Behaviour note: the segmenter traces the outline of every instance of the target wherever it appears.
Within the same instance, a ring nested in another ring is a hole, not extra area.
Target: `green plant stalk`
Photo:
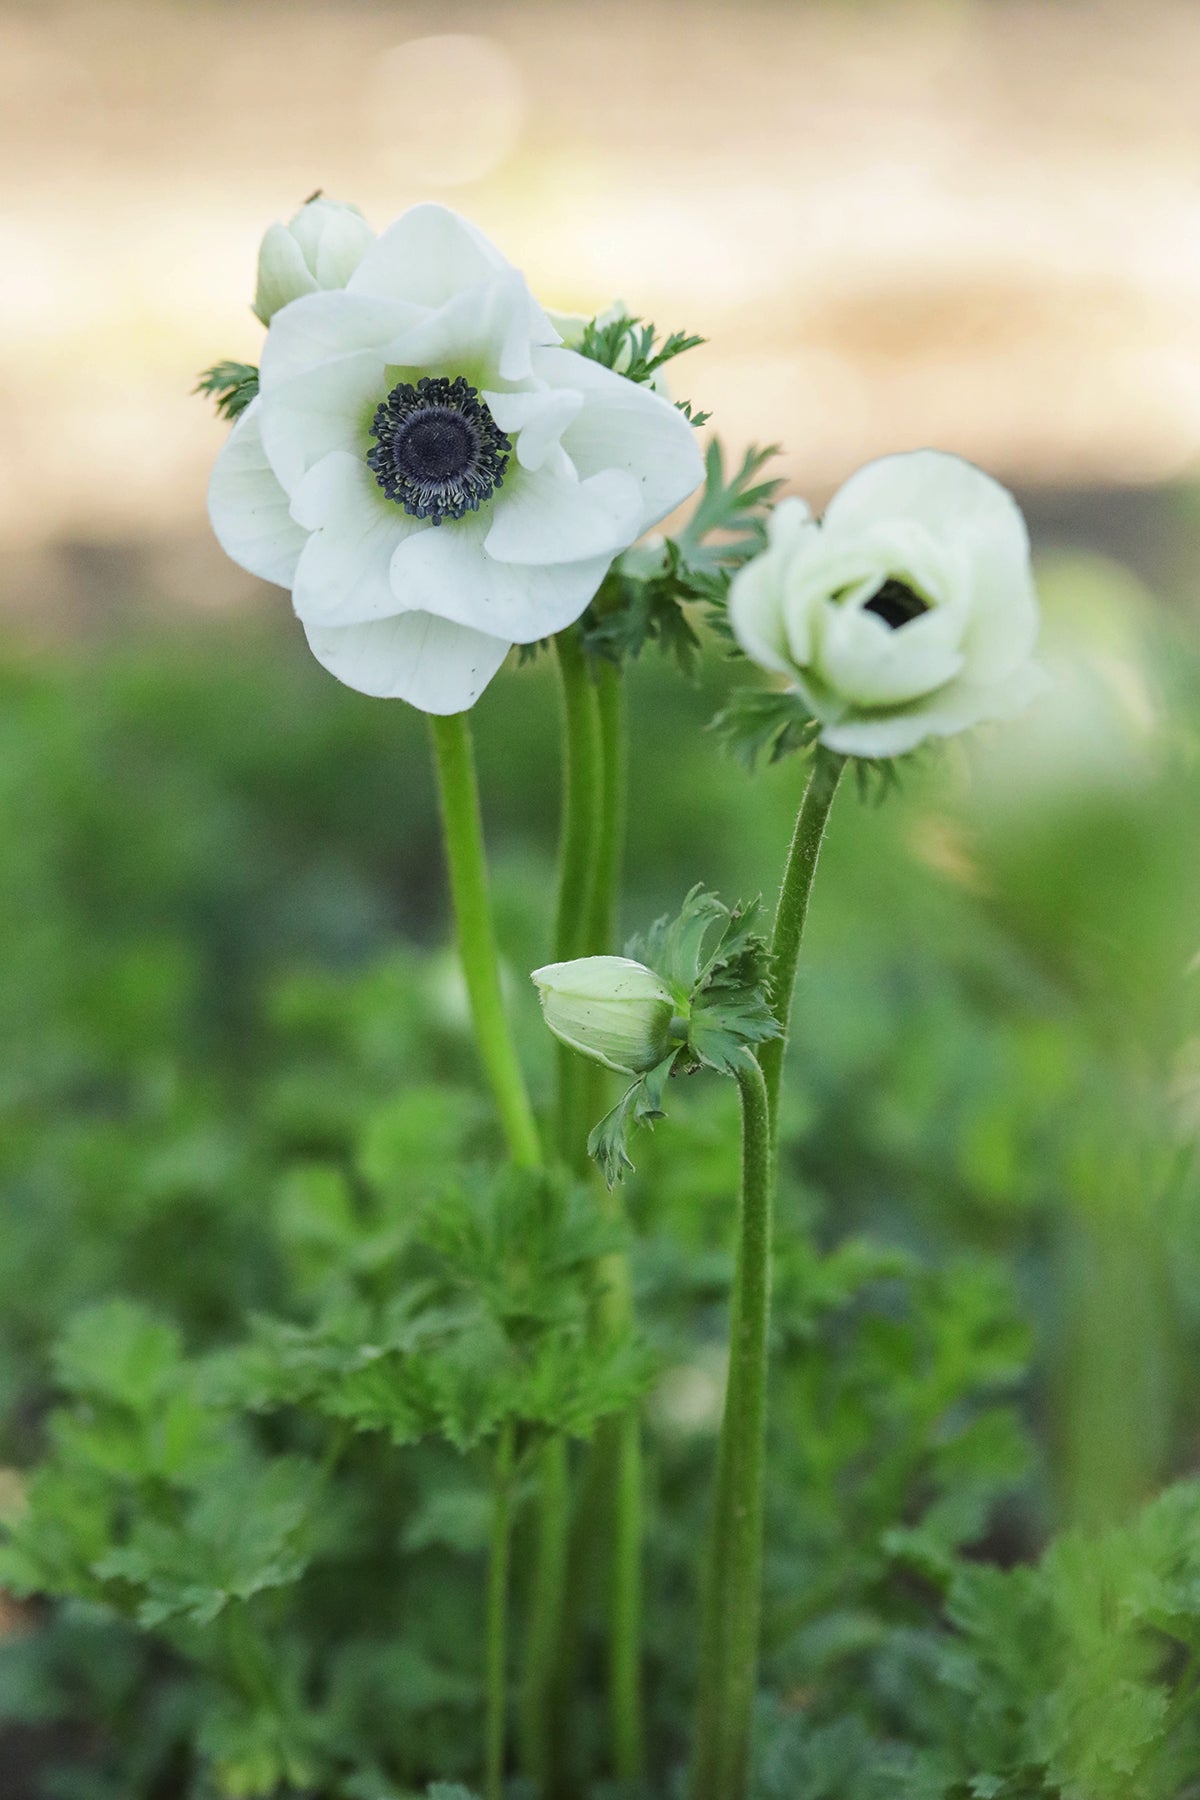
[[[531,1582],[524,1623],[525,1638],[519,1722],[522,1771],[541,1795],[552,1791],[555,1785],[555,1700],[563,1677],[557,1658],[567,1584],[571,1513],[570,1463],[567,1440],[561,1432],[548,1438],[539,1455],[537,1470],[538,1507]]]
[[[752,1718],[757,1679],[762,1579],[768,1341],[774,1175],[771,1119],[765,1078],[759,1064],[750,1058],[738,1078],[742,1111],[742,1189],[737,1256],[731,1313],[730,1366],[722,1424],[704,1596],[690,1800],[744,1800],[749,1776]]]
[[[568,961],[590,953],[594,946],[591,936],[595,903],[593,898],[598,864],[604,779],[597,693],[577,627],[558,634],[554,640],[560,674],[562,696],[563,792],[554,952],[557,961]],[[559,1043],[557,1050],[559,1152],[567,1166],[582,1176],[589,1172],[586,1141],[591,1122],[589,1115],[589,1066],[574,1052]]]
[[[818,744],[810,777],[799,810],[776,909],[772,942],[772,974],[769,997],[773,1011],[783,1034],[761,1046],[758,1057],[766,1082],[773,1139],[777,1143],[779,1096],[800,949],[817,862],[831,808],[847,758]]]
[[[460,957],[466,981],[477,1041],[514,1164],[528,1169],[540,1166],[542,1158],[538,1131],[503,1004],[496,942],[491,911],[469,714],[430,717],[430,721]]]
[[[511,1555],[512,1497],[514,1459],[514,1425],[510,1417],[500,1429],[493,1471],[493,1500],[485,1624],[485,1800],[502,1800],[504,1781],[506,1733],[506,1666],[509,1569]]]
[[[611,1474],[608,1489],[614,1498],[613,1551],[608,1676],[614,1771],[620,1781],[635,1783],[644,1774],[645,1746],[641,1668],[642,1608],[643,1475],[640,1415],[633,1407],[604,1428],[597,1448]],[[618,663],[600,659],[595,674],[602,771],[601,801],[588,942],[590,950],[603,954],[616,948],[617,902],[625,842],[627,778],[627,743],[623,671]],[[624,1329],[632,1313],[629,1257],[622,1251],[607,1260],[604,1314],[611,1328]],[[584,1064],[588,1076],[589,1124],[603,1114],[605,1073],[598,1065]],[[620,1188],[602,1195],[617,1224],[624,1224],[625,1212]]]

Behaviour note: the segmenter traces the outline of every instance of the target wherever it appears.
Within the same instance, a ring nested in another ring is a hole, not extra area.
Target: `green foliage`
[[[493,1422],[518,1419],[516,1600],[528,1593],[531,1462],[552,1418],[585,1436],[626,1396],[643,1393],[650,1518],[644,1574],[650,1792],[672,1793],[687,1755],[696,1622],[694,1582],[720,1394],[739,1145],[730,1084],[674,1080],[671,1132],[643,1133],[630,1194],[634,1297],[648,1344],[620,1340],[586,1364],[578,1349],[613,1233],[576,1189],[496,1188],[497,1139],[449,961],[419,720],[359,702],[257,627],[225,618],[171,644],[104,643],[11,664],[0,678],[0,1220],[3,1583],[33,1593],[0,1645],[0,1741],[37,1748],[45,1793],[83,1800],[403,1800],[477,1790],[483,1579]],[[1153,664],[1176,699],[1171,731],[1105,773],[1038,743],[1033,721],[978,751],[971,786],[948,761],[916,771],[889,807],[836,810],[810,920],[784,1104],[772,1336],[770,1520],[757,1800],[1191,1800],[1199,1760],[1196,1530],[1194,1360],[1200,1346],[1200,1192],[1194,1146],[1194,897],[1200,882],[1194,703],[1200,661],[1182,623]],[[652,919],[703,870],[724,891],[771,891],[797,796],[794,763],[747,782],[696,734],[723,697],[727,668],[712,658],[691,690],[653,658],[629,670],[634,763],[627,909]],[[514,1021],[544,1105],[552,1061],[520,974],[546,956],[552,898],[553,689],[535,669],[494,688],[476,723]],[[597,1547],[580,1651],[581,1797],[611,1794],[602,1759],[607,1561]],[[723,917],[690,961],[678,932],[681,979],[708,960]],[[1070,575],[1086,617],[1096,594]]]
[[[761,760],[773,764],[796,751],[809,749],[815,740],[816,723],[802,699],[794,690],[763,689],[756,686],[734,688],[726,703],[713,719],[710,728],[718,736],[724,749],[748,772],[752,772]]]
[[[585,325],[578,352],[640,385],[652,384],[656,375],[669,361],[706,342],[702,337],[680,331],[672,332],[659,344],[656,326],[624,313],[594,318]],[[693,424],[700,425],[706,422],[709,414],[694,414],[686,407],[687,415]]]
[[[701,1068],[736,1077],[757,1045],[779,1035],[779,1026],[764,996],[770,961],[765,940],[758,932],[760,904],[730,909],[699,885],[688,894],[678,915],[658,919],[643,938],[632,939],[626,953],[656,971],[673,991],[681,1016],[688,1020],[687,1038],[668,1058],[636,1080],[588,1136],[588,1152],[598,1164],[610,1189],[633,1165],[628,1153],[628,1138],[638,1127],[664,1117],[662,1101],[667,1078]]]
[[[194,392],[212,398],[219,416],[231,421],[237,418],[257,396],[259,387],[259,374],[256,366],[234,361],[226,360],[217,363],[201,374]]]

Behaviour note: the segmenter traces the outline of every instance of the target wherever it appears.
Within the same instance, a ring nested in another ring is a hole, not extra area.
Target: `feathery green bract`
[[[779,446],[749,446],[737,468],[727,475],[721,440],[713,439],[706,450],[704,483],[696,507],[676,538],[683,562],[693,570],[734,569],[766,545],[765,515],[782,485],[782,478],[757,479],[768,462],[779,453]]]
[[[259,373],[256,366],[231,360],[223,360],[202,373],[193,392],[206,395],[213,398],[218,415],[232,421],[255,399],[259,390]]]
[[[660,344],[656,343],[657,327],[633,315],[622,314],[602,322],[596,317],[585,326],[579,353],[641,385],[649,384],[657,372],[668,362],[705,342],[703,337],[681,331],[672,332]]]
[[[706,1067],[720,1074],[737,1075],[758,1044],[778,1035],[780,1028],[765,998],[770,956],[765,938],[759,934],[760,902],[731,909],[699,884],[688,893],[678,915],[658,919],[643,936],[630,940],[625,954],[656,971],[673,991],[681,1016],[688,1020],[688,1040],[652,1070],[637,1079],[591,1133],[587,1146],[610,1187],[633,1165],[626,1145],[636,1127],[664,1116],[662,1101],[667,1077]]]

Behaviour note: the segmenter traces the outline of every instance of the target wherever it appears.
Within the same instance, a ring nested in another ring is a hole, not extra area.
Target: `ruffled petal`
[[[217,458],[208,485],[208,510],[216,538],[230,558],[257,577],[290,588],[307,534],[290,516],[288,495],[279,482],[266,455],[261,438],[261,401],[254,401],[239,417]]]
[[[381,400],[386,397],[387,383],[384,361],[375,351],[362,351],[318,365],[273,386],[262,396],[262,433],[264,448],[281,484],[292,494],[308,471],[333,451],[357,452],[362,457],[369,446],[369,425]]]
[[[850,531],[888,519],[902,518],[924,525],[932,536],[960,545],[968,564],[972,602],[970,623],[963,638],[967,673],[977,679],[999,679],[1024,664],[1032,652],[1038,632],[1038,607],[1031,569],[1028,532],[1019,507],[1007,489],[975,465],[947,453],[924,450],[882,458],[861,468],[831,500],[825,516],[827,525]]]
[[[445,716],[471,707],[503,663],[510,643],[420,611],[412,611],[371,622],[337,628],[305,625],[307,641],[316,659],[345,685],[374,697],[402,699],[426,712]]]
[[[633,477],[619,470],[605,470],[581,482],[563,455],[536,471],[520,471],[506,481],[493,506],[491,526],[485,540],[486,553],[500,562],[541,566],[612,556],[630,545],[639,534],[642,511],[640,486]]]
[[[537,390],[507,393],[484,391],[483,396],[498,426],[514,440],[518,460],[523,469],[538,470],[553,450],[558,447],[564,430],[578,415],[583,405],[583,395],[575,390],[542,388]]]
[[[399,611],[390,580],[391,560],[398,546],[408,537],[428,527],[385,499],[363,459],[338,450],[325,458],[304,478],[293,499],[293,514],[311,533],[298,560],[293,589],[293,607],[307,626],[337,627],[380,619]]]
[[[904,754],[928,738],[952,736],[981,723],[999,721],[1019,714],[1049,686],[1048,679],[1039,665],[1030,661],[998,683],[976,684],[960,677],[915,707],[884,716],[849,718],[824,726],[820,740],[836,751],[857,756],[886,757]]]
[[[398,605],[427,611],[518,643],[534,642],[565,628],[579,617],[597,590],[612,560],[606,555],[549,567],[499,562],[484,549],[491,519],[476,514],[409,537],[398,549],[392,562],[392,588]]]
[[[459,214],[437,203],[422,203],[409,209],[378,237],[350,279],[351,293],[412,302],[425,307],[440,307],[457,292],[511,266],[485,235]]]
[[[793,496],[781,501],[770,516],[768,549],[736,571],[729,594],[729,620],[735,636],[744,653],[760,666],[780,673],[789,673],[806,662],[810,651],[806,619],[795,619],[795,635],[800,655],[794,655],[786,615],[785,580],[787,565],[806,539],[817,530],[804,503]]]
[[[651,391],[566,348],[534,350],[533,373],[555,387],[581,391],[585,401],[579,415],[565,430],[561,441],[583,477],[606,469],[619,469],[637,478],[643,493],[642,531],[650,528],[693,493],[703,478],[703,460],[694,429],[677,408]]]
[[[308,294],[282,308],[272,319],[260,360],[260,386],[265,394],[274,386],[326,362],[368,349],[382,354],[391,341],[425,316],[425,309],[413,305],[338,291]]]
[[[539,310],[519,272],[505,267],[498,273],[456,292],[434,311],[426,313],[386,345],[388,363],[435,372],[458,373],[468,369],[481,386],[499,376],[502,380],[520,381],[529,378]]]
[[[860,706],[875,707],[910,702],[944,685],[963,668],[961,615],[954,609],[934,608],[896,630],[873,614],[853,605],[825,601],[818,612],[817,647],[812,659],[818,675],[838,694]]]

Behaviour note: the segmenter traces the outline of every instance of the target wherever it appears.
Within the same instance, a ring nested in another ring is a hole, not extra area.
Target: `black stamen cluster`
[[[370,430],[377,443],[366,459],[385,495],[414,516],[438,524],[445,518],[459,519],[489,499],[503,481],[511,447],[510,439],[500,430],[478,390],[462,378],[424,377],[416,385],[400,382],[377,408]]]
[[[865,604],[863,608],[879,617],[892,629],[897,629],[930,610],[928,601],[903,582],[895,578],[889,578]]]

